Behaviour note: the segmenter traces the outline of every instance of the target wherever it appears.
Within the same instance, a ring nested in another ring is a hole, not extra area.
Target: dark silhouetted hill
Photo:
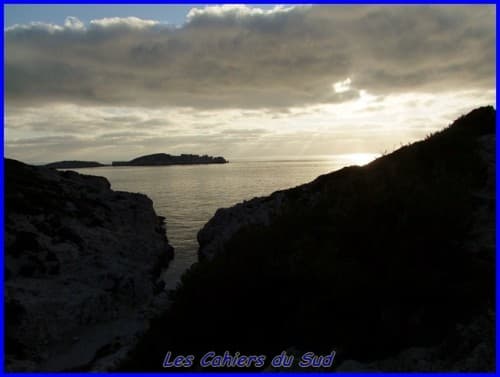
[[[272,356],[286,349],[299,353],[310,351],[321,353],[337,352],[335,366],[341,370],[432,371],[494,371],[495,225],[495,109],[485,106],[470,112],[442,131],[378,159],[363,167],[352,166],[319,177],[311,183],[219,210],[199,233],[200,261],[184,274],[181,286],[173,293],[173,307],[156,321],[122,369],[160,370],[165,351],[201,355],[210,350]]]

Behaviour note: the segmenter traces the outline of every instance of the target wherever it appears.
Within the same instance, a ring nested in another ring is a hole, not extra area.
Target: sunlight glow
[[[332,156],[332,158],[337,160],[341,162],[345,166],[356,165],[361,166],[365,165],[379,157],[380,157],[380,154],[372,153],[352,153],[348,154],[345,154]]]
[[[349,91],[351,87],[351,79],[349,78],[345,79],[347,80],[337,82],[332,85],[335,92],[336,93],[343,93]]]

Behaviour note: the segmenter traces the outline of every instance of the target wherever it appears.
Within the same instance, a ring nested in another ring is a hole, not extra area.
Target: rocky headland
[[[83,175],[70,171],[61,172],[48,168],[31,166],[5,158],[5,369],[11,371],[105,370],[113,369],[149,326],[149,320],[160,308],[164,309],[168,300],[158,279],[160,272],[173,257],[173,249],[167,241],[164,218],[157,216],[149,198],[141,194],[113,191],[105,178]]]
[[[175,165],[207,164],[221,164],[229,162],[222,157],[214,157],[206,155],[201,156],[190,154],[182,154],[179,156],[171,155],[163,153],[158,153],[149,155],[138,157],[130,161],[125,162],[115,161],[111,162],[113,166],[152,166]]]
[[[334,368],[340,371],[494,371],[495,234],[495,109],[483,106],[458,119],[453,124],[419,142],[407,145],[364,166],[352,166],[319,177],[313,182],[219,210],[198,234],[200,261],[184,274],[181,286],[172,294],[172,307],[156,321],[121,368],[125,370],[159,370],[166,351],[187,351],[198,356],[209,350],[272,355],[291,348],[297,352],[337,353]],[[176,323],[175,329],[167,328],[167,323]]]
[[[89,168],[100,167],[107,166],[107,165],[99,163],[100,162],[90,161],[89,161],[67,160],[69,161],[59,161],[46,164],[45,167],[57,169],[68,169]]]

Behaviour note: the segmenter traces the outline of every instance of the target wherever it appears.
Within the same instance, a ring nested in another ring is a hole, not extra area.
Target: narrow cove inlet
[[[268,195],[275,191],[290,188],[310,181],[318,176],[358,162],[361,156],[333,156],[329,159],[284,161],[238,161],[220,165],[204,165],[149,167],[107,167],[80,169],[74,169],[79,173],[106,177],[114,190],[143,193],[153,200],[153,205],[158,215],[166,217],[167,233],[171,244],[175,250],[175,256],[165,271],[163,278],[167,290],[174,289],[183,272],[198,260],[197,252],[199,247],[197,240],[197,233],[219,208],[229,207],[237,203],[260,196]],[[366,162],[378,155],[362,155]]]

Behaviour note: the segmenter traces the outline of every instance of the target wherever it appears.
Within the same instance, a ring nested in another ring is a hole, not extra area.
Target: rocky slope
[[[229,162],[222,157],[215,157],[204,155],[203,156],[188,154],[183,154],[179,156],[176,156],[163,153],[157,153],[159,154],[154,154],[138,157],[130,161],[124,162],[116,161],[112,162],[112,166],[150,166],[173,165],[207,164],[216,164],[225,163]]]
[[[219,210],[198,234],[200,262],[187,271],[174,295],[171,309],[158,320],[142,340],[124,368],[139,370],[159,369],[166,350],[185,352],[199,356],[210,350],[275,355],[286,349],[322,353],[337,352],[335,366],[342,370],[430,371],[441,370],[494,371],[495,205],[495,109],[485,106],[459,118],[449,127],[419,142],[408,145],[363,167],[349,167],[319,177],[311,183]],[[177,323],[176,330],[167,329],[167,323]]]
[[[61,172],[46,168],[29,166],[17,161],[6,159],[4,163],[5,173],[5,257],[6,369],[10,371],[32,370],[39,371],[94,369],[110,369],[148,327],[148,319],[156,310],[155,303],[164,304],[166,297],[157,281],[160,271],[174,255],[166,237],[164,219],[155,214],[151,200],[144,195],[113,191],[105,178],[82,175],[71,171]]]
[[[199,254],[200,259],[211,259],[217,254],[224,253],[227,244],[232,237],[242,230],[255,226],[269,226],[295,203],[300,202],[301,206],[312,208],[321,202],[322,196],[328,195],[328,186],[353,174],[362,175],[364,170],[369,170],[371,166],[377,167],[400,157],[408,146],[388,156],[380,159],[364,168],[353,167],[345,168],[337,172],[322,176],[310,183],[292,189],[278,191],[267,197],[260,197],[239,203],[229,208],[220,208],[203,228],[198,232]],[[489,124],[466,124],[471,128],[477,126],[477,131],[475,135],[479,144],[483,161],[487,164],[487,176],[484,185],[473,194],[480,204],[486,202],[491,211],[495,198],[495,145],[494,122],[494,110],[488,107],[479,109],[460,119],[461,124],[468,123],[477,118],[476,122],[489,122]],[[491,238],[494,233],[494,216],[489,212],[483,209],[476,209],[480,216],[488,218],[483,220],[491,222],[484,229],[479,231]],[[494,238],[488,247],[494,247]],[[457,150],[452,152],[456,153],[460,152],[457,145]],[[459,128],[458,121],[454,128]],[[391,167],[394,171],[397,167]],[[416,148],[417,143],[412,148]]]

